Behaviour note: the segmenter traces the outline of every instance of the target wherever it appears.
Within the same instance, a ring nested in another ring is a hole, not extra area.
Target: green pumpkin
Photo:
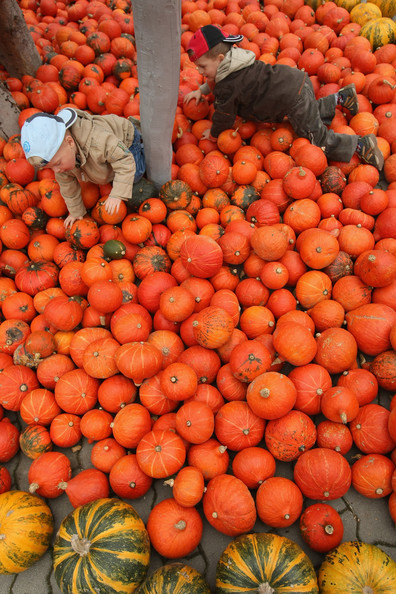
[[[130,199],[128,199],[127,204],[129,212],[137,212],[141,204],[146,200],[150,198],[159,196],[154,183],[143,177],[138,182],[133,185],[132,195]]]
[[[206,581],[203,577],[197,570],[190,566],[182,563],[170,563],[159,568],[149,577],[144,582],[135,592],[135,594],[211,594],[210,589]]]
[[[364,593],[387,594],[394,594],[396,590],[396,563],[383,551],[377,546],[362,542],[350,541],[341,544],[326,555],[319,570],[318,580],[321,594],[360,594]]]
[[[159,191],[159,197],[170,210],[186,209],[192,198],[193,193],[189,185],[185,182],[181,180],[171,180],[162,185]]]
[[[245,210],[254,202],[259,199],[260,199],[260,195],[253,186],[247,185],[240,185],[235,191],[232,195],[230,199],[231,204],[239,207]]]
[[[19,439],[21,449],[25,455],[32,459],[38,458],[41,454],[52,450],[53,445],[50,436],[49,432],[44,426],[37,424],[29,424],[21,433]]]
[[[392,19],[383,17],[383,18],[372,19],[363,25],[360,31],[360,35],[368,39],[372,45],[373,51],[380,47],[389,43],[394,43],[396,38],[396,24]]]
[[[298,544],[287,538],[269,533],[256,533],[242,535],[233,540],[222,553],[217,566],[216,575],[216,594],[235,594],[245,592],[268,594],[303,594],[318,594],[317,578],[311,561]]]
[[[103,254],[107,260],[112,260],[124,258],[125,254],[126,254],[126,250],[125,245],[119,240],[113,239],[106,241],[103,245]]]
[[[132,506],[115,498],[103,498],[86,504],[77,508],[62,521],[54,543],[54,572],[56,580],[63,594],[130,594],[142,583],[146,576],[150,558],[150,545],[148,535],[143,522]]]
[[[44,229],[48,221],[49,217],[45,211],[37,206],[31,206],[26,209],[23,213],[23,217],[22,219],[30,228],[35,229]]]

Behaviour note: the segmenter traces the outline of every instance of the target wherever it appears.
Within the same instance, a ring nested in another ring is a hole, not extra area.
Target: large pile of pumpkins
[[[45,500],[67,495],[74,510],[62,523],[54,543],[54,570],[61,592],[189,592],[210,592],[202,575],[183,563],[168,563],[146,579],[151,544],[165,559],[180,559],[193,551],[202,539],[203,515],[214,528],[233,539],[218,561],[216,592],[283,592],[357,592],[396,591],[396,563],[378,547],[360,542],[343,542],[342,518],[328,502],[343,496],[351,486],[367,498],[388,498],[390,520],[396,521],[396,341],[396,51],[393,16],[396,0],[362,4],[352,0],[319,3],[297,0],[183,0],[180,87],[173,136],[172,178],[158,190],[145,178],[135,186],[131,200],[111,216],[102,207],[110,187],[82,182],[82,195],[89,214],[66,230],[63,223],[67,210],[51,170],[34,171],[24,156],[18,135],[0,141],[0,419],[0,574],[24,571],[45,553],[53,537],[53,517]],[[241,47],[254,51],[258,60],[307,70],[318,98],[354,82],[358,93],[359,113],[353,117],[339,106],[330,127],[346,134],[376,134],[385,162],[383,175],[354,155],[349,163],[329,162],[321,149],[296,136],[287,121],[273,126],[239,119],[215,141],[201,139],[213,112],[213,96],[185,103],[184,96],[204,81],[185,51],[193,32],[205,24],[219,24],[226,32],[245,35]],[[3,67],[0,75],[20,109],[20,125],[35,111],[54,113],[64,106],[139,118],[139,93],[131,0],[19,0],[29,30],[43,61],[35,76],[11,77]],[[298,521],[303,539],[315,551],[326,554],[317,578],[311,562],[295,542],[272,533],[251,533],[257,517],[270,528],[284,528]],[[167,480],[173,495],[152,507],[146,527],[128,500],[144,496],[156,479]],[[28,474],[29,492],[13,490],[7,463],[20,451],[32,460]],[[91,467],[73,476],[66,448],[77,447],[82,438],[92,443]],[[294,480],[276,476],[276,461],[292,463]],[[346,457],[353,447],[360,454],[351,461]],[[304,497],[318,502],[304,507]],[[11,420],[18,414],[21,430]]]

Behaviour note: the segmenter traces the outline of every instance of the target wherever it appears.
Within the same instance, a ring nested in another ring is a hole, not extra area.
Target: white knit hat
[[[41,167],[49,163],[60,147],[64,139],[66,131],[76,120],[77,114],[75,110],[70,108],[65,108],[55,115],[42,112],[34,114],[27,119],[24,123],[21,130],[21,144],[27,159],[35,166]]]

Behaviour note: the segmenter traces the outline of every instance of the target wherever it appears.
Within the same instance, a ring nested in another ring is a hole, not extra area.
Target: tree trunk
[[[138,68],[140,100],[140,112],[147,167],[147,176],[158,188],[171,178],[172,146],[171,140],[177,103],[179,84],[180,59],[181,19],[181,0],[132,0]]]
[[[15,0],[0,0],[0,63],[4,66],[11,77],[21,78],[22,75],[28,74],[34,76],[38,67],[42,64],[41,59],[26,25],[21,9]]]
[[[4,84],[0,82],[0,137],[8,140],[11,135],[19,134],[20,130],[18,122],[20,111],[16,103]]]

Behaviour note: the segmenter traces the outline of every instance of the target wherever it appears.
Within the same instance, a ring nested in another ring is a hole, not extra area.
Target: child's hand
[[[84,216],[74,217],[71,215],[69,215],[64,221],[64,226],[65,228],[69,228],[73,225],[76,220],[80,220],[84,218],[82,217]]]
[[[119,209],[119,206],[121,202],[121,199],[109,197],[104,202],[106,212],[111,215],[117,213]]]
[[[209,140],[213,142],[217,142],[217,138],[211,136],[211,130],[212,129],[208,128],[204,130],[201,136],[201,139]]]
[[[184,103],[188,103],[191,99],[195,99],[196,100],[196,104],[198,104],[202,95],[200,89],[196,89],[198,90],[190,91],[192,92],[186,94],[183,101]]]

